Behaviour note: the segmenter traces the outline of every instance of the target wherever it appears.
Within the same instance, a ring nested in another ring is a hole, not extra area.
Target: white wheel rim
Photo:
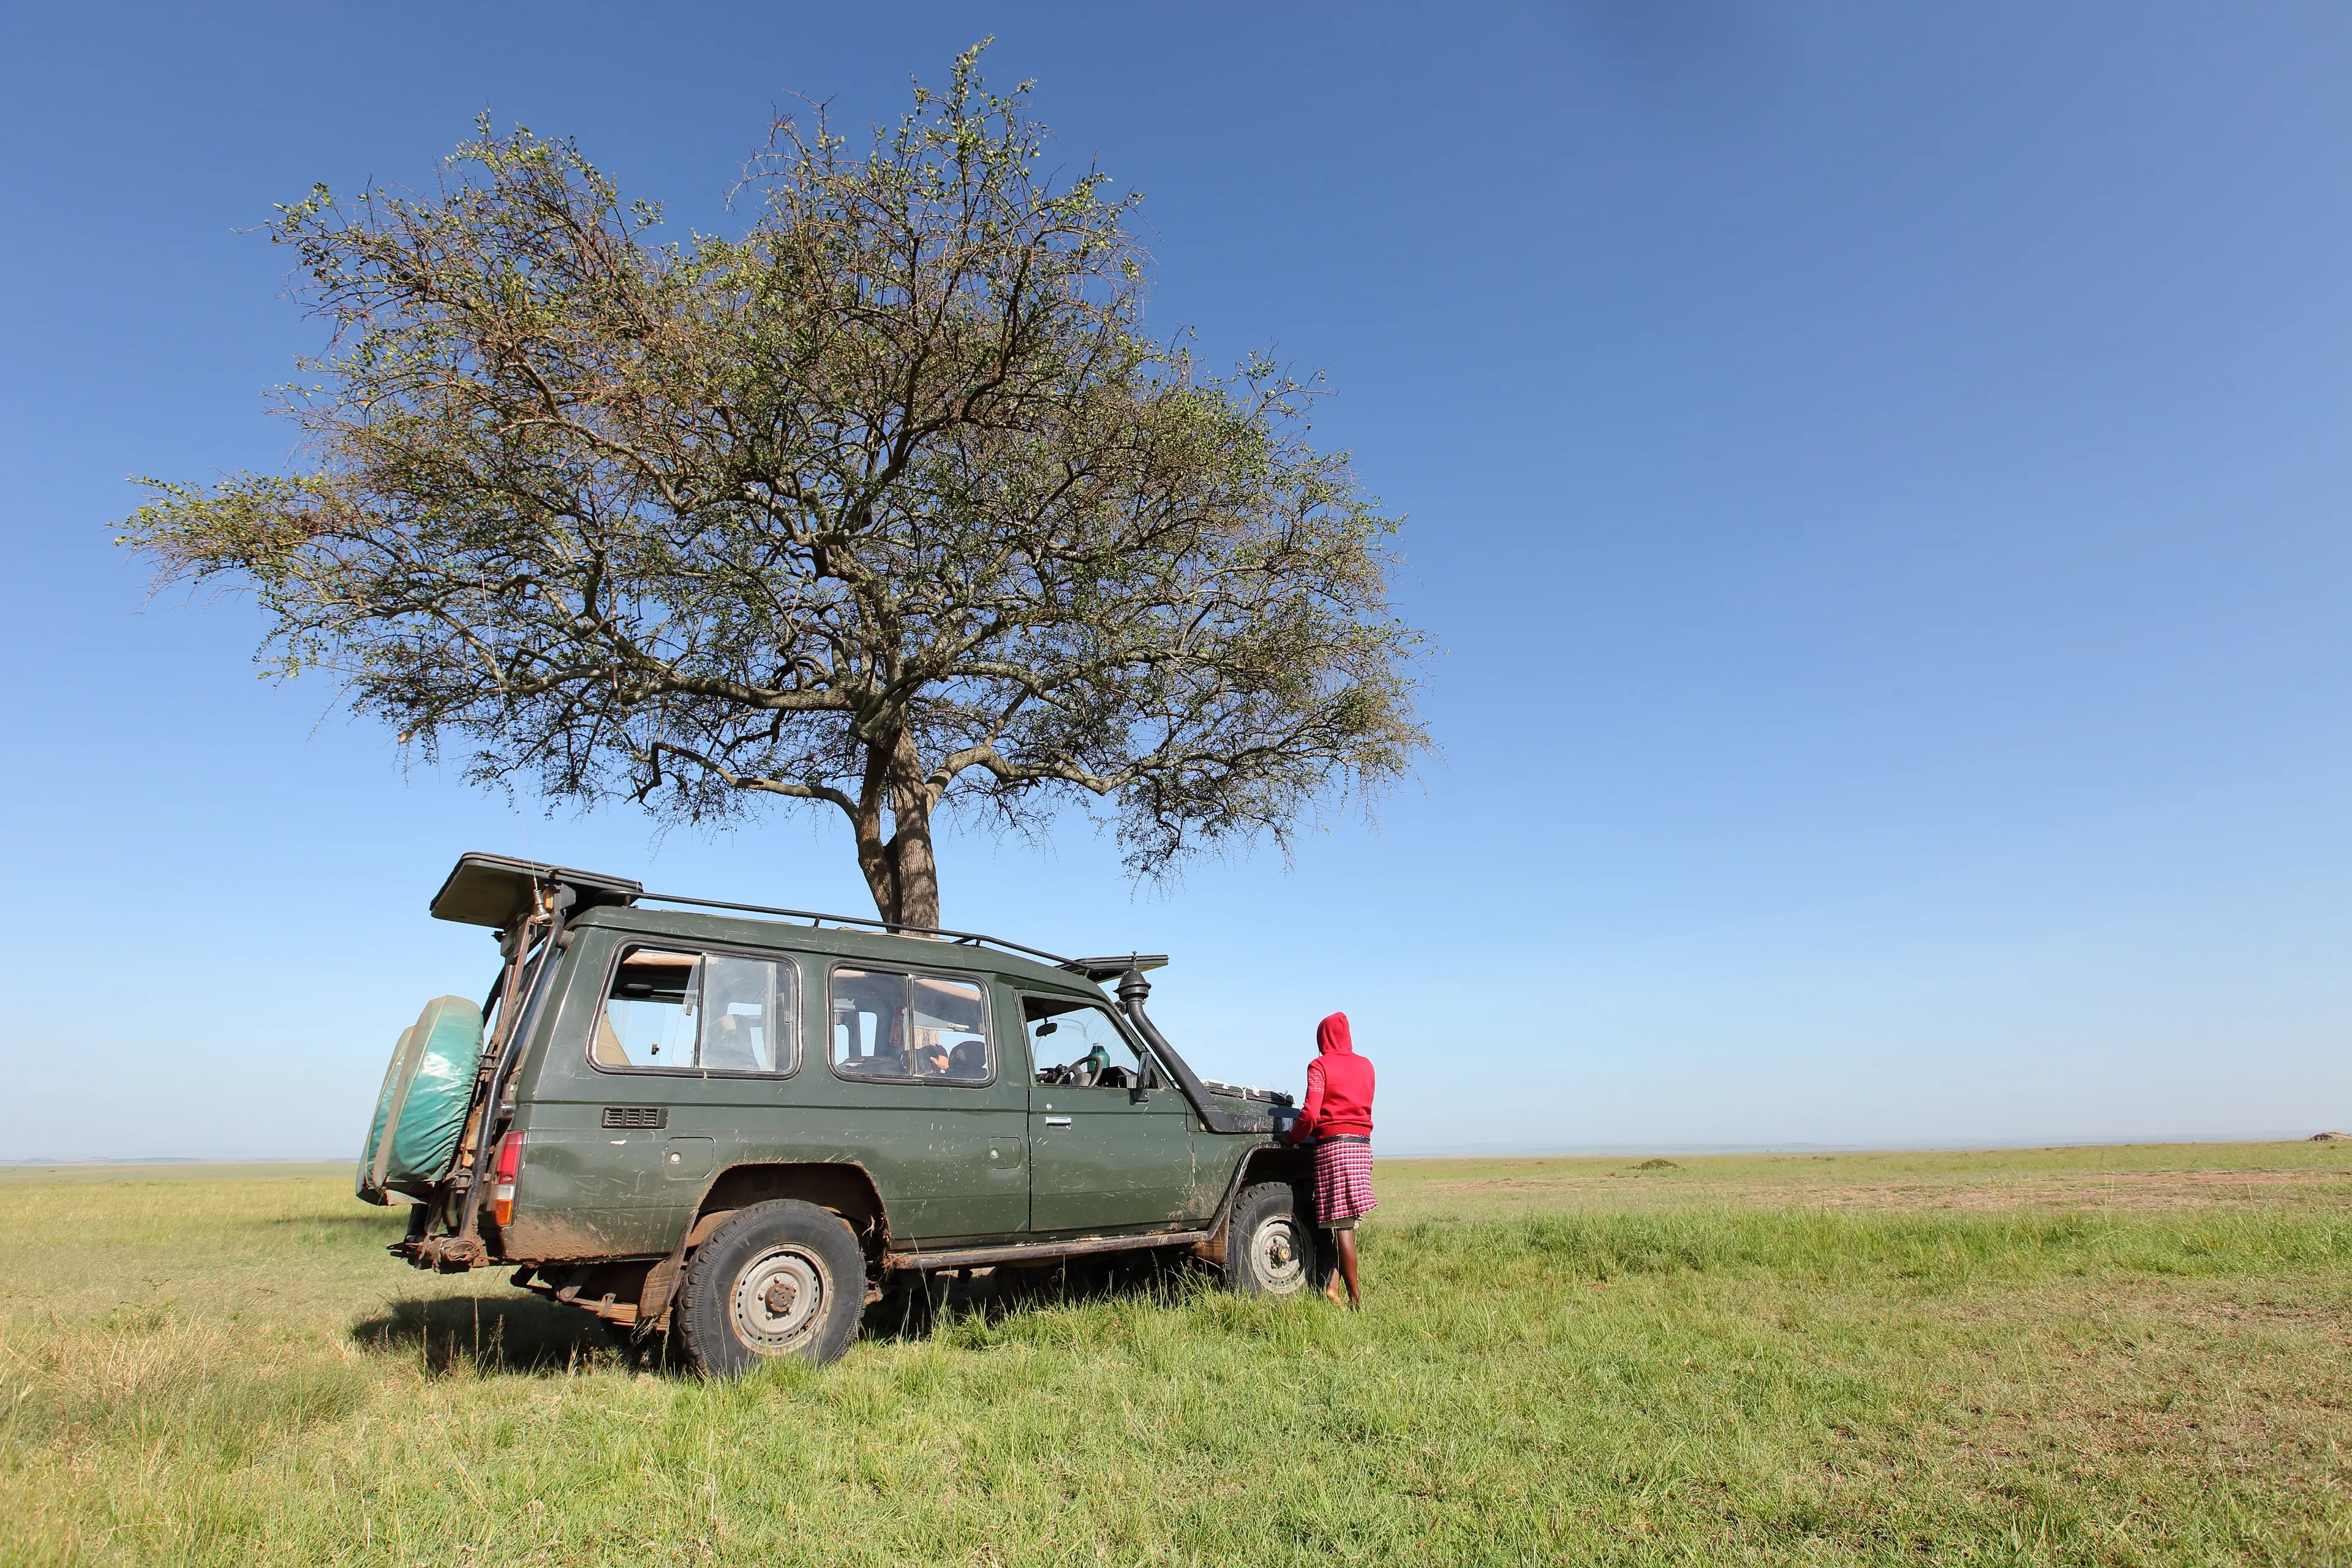
[[[811,1252],[793,1247],[777,1247],[759,1256],[740,1273],[732,1295],[732,1314],[736,1333],[748,1349],[760,1355],[789,1354],[804,1347],[814,1336],[823,1321],[831,1290],[830,1276],[822,1260]]]
[[[1286,1295],[1297,1290],[1307,1282],[1307,1237],[1292,1217],[1277,1215],[1262,1222],[1250,1239],[1250,1256],[1254,1271],[1268,1294]]]

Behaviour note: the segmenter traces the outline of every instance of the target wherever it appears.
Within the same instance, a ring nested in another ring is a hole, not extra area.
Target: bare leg
[[[1352,1227],[1336,1232],[1340,1275],[1344,1276],[1350,1309],[1360,1310],[1362,1304],[1359,1277],[1359,1263],[1355,1232]]]
[[[1344,1306],[1346,1298],[1343,1293],[1343,1282],[1340,1271],[1335,1268],[1328,1277],[1323,1294],[1335,1306]],[[1336,1230],[1333,1234],[1335,1243],[1349,1233]]]

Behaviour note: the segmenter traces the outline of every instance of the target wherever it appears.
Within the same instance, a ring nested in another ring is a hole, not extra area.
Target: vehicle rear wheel
[[[1237,1195],[1229,1218],[1223,1276],[1226,1288],[1241,1295],[1289,1297],[1316,1286],[1320,1273],[1318,1243],[1310,1215],[1301,1215],[1295,1190],[1286,1183],[1269,1182],[1252,1185]]]
[[[707,1377],[737,1377],[768,1360],[793,1357],[822,1365],[839,1357],[856,1336],[866,1289],[864,1256],[848,1224],[825,1209],[798,1200],[774,1200],[744,1207],[714,1229],[688,1261],[682,1281],[677,1326],[693,1365]]]

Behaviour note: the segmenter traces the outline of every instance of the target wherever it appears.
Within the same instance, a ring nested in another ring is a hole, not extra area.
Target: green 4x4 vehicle
[[[1311,1158],[1285,1140],[1290,1098],[1200,1079],[1144,1013],[1154,955],[1068,960],[971,932],[862,930],[879,921],[646,894],[635,881],[469,853],[432,900],[434,917],[493,928],[505,963],[486,1000],[438,998],[397,1045],[358,1168],[358,1195],[382,1205],[395,1192],[414,1200],[407,1235],[391,1249],[420,1269],[513,1268],[513,1281],[647,1335],[670,1330],[704,1373],[731,1375],[775,1355],[824,1362],[843,1353],[870,1301],[939,1271],[1055,1267],[1087,1255],[1157,1251],[1198,1257],[1238,1291],[1286,1296],[1314,1285],[1324,1267],[1311,1226]]]

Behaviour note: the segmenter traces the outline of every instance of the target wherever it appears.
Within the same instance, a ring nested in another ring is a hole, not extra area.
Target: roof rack
[[[941,939],[963,945],[988,946],[1029,957],[1097,983],[1116,979],[1129,970],[1148,970],[1166,966],[1166,955],[1139,955],[1073,959],[984,933],[890,922],[882,920],[688,896],[649,893],[633,879],[478,852],[463,854],[429,908],[435,918],[504,929],[537,905],[537,889],[559,884],[573,888],[584,908],[597,904],[675,904],[808,921],[813,926],[825,924]]]
[[[1055,967],[1077,972],[1074,962],[1043,950],[982,933],[887,921],[873,917],[851,917],[824,912],[677,895],[641,892],[634,901],[671,903],[808,921],[812,926],[825,923],[877,930],[887,934],[908,934],[943,939],[963,945],[987,945],[1041,960]]]

